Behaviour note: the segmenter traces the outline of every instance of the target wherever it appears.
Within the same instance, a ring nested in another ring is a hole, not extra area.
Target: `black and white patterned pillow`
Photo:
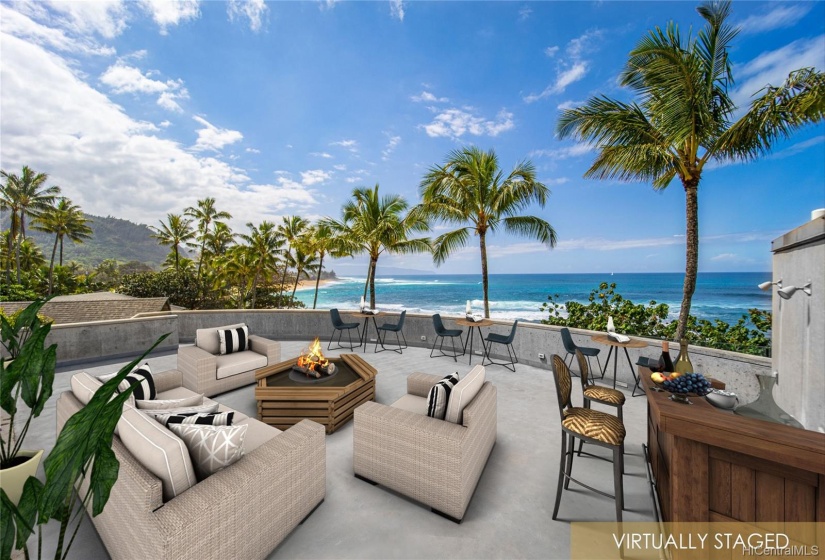
[[[118,392],[126,391],[130,386],[135,385],[136,387],[133,393],[134,398],[140,400],[152,400],[156,398],[156,390],[149,364],[145,363],[137,368],[127,375],[125,379],[118,385]],[[98,378],[104,383],[115,377],[118,374],[111,374],[107,375],[101,376]]]
[[[206,413],[190,413],[154,415],[155,419],[164,425],[175,424],[192,424],[222,426],[231,426],[233,421],[234,415],[233,411],[228,412]]]
[[[249,344],[248,339],[248,327],[244,325],[240,327],[229,329],[219,329],[217,332],[220,344],[220,354],[223,355],[247,350]]]
[[[427,416],[444,420],[450,395],[453,388],[459,381],[459,376],[457,371],[444,378],[433,386],[428,393],[427,402]]]

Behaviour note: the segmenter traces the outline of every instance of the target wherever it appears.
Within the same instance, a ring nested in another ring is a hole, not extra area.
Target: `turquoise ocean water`
[[[600,282],[616,282],[616,292],[636,303],[646,303],[652,300],[669,305],[671,318],[678,317],[684,275],[677,273],[601,273],[597,274],[498,274],[490,276],[490,305],[492,318],[538,321],[548,316],[539,309],[550,294],[559,294],[559,302],[574,301],[585,303],[591,290],[597,288]],[[425,275],[385,277],[376,279],[376,306],[389,311],[405,309],[412,313],[463,315],[467,299],[471,300],[475,312],[483,312],[481,279],[479,275]],[[750,308],[771,309],[771,294],[757,288],[758,283],[771,279],[770,272],[750,273],[700,273],[692,303],[692,313],[700,318],[721,320],[734,324]],[[357,309],[364,286],[365,277],[343,277],[321,288],[318,297],[318,308]],[[314,284],[298,292],[297,297],[311,308],[314,292]]]

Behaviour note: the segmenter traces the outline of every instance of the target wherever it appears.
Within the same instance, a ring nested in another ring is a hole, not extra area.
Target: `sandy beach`
[[[315,290],[316,280],[303,280],[298,283],[297,291],[311,290]],[[323,287],[327,284],[338,281],[335,279],[322,279],[319,283],[319,289]]]

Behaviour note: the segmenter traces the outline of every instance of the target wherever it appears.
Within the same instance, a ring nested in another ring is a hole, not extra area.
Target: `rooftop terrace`
[[[275,558],[568,558],[571,521],[612,521],[614,517],[612,501],[571,485],[563,498],[558,521],[551,520],[557,476],[560,433],[555,391],[551,373],[547,370],[519,363],[516,374],[497,365],[487,366],[486,376],[498,389],[498,439],[461,525],[454,525],[424,507],[380,486],[372,486],[353,477],[352,456],[353,422],[326,437],[327,471],[326,498],[323,504],[268,557]],[[654,517],[642,449],[646,436],[646,398],[632,398],[628,395],[623,418],[627,427],[624,521],[651,521]],[[378,369],[376,401],[390,404],[406,392],[406,376],[415,371],[443,374],[458,371],[461,375],[471,370],[466,357],[457,363],[448,357],[430,358],[427,349],[410,347],[402,356],[389,352],[373,354],[371,348],[361,356]],[[125,361],[84,362],[58,369],[53,398],[28,435],[28,446],[50,450],[55,440],[55,399],[68,388],[71,375],[84,370],[93,375],[115,372]],[[576,475],[608,493],[612,492],[612,468],[609,462],[584,457],[576,460]],[[107,558],[107,553],[92,524],[85,520],[71,553],[74,558]],[[250,416],[257,415],[252,385],[220,395],[214,399]],[[149,358],[153,372],[176,368],[176,353],[167,351]],[[282,357],[297,355],[308,341],[282,341]],[[580,387],[574,387],[574,402],[581,402]],[[54,523],[46,531],[57,531]]]

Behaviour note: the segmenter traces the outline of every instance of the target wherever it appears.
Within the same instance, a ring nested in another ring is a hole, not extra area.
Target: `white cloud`
[[[148,76],[151,72],[145,75],[137,68],[125,65],[120,62],[118,62],[107,69],[100,77],[101,82],[109,86],[116,93],[158,93],[179,88],[181,84],[172,80],[169,80],[165,82],[152,79]]]
[[[250,29],[254,32],[258,32],[262,27],[262,20],[268,10],[264,0],[229,0],[227,7],[228,16],[231,22],[244,19],[248,20]]]
[[[173,123],[169,122],[171,121],[165,120],[158,124],[162,128],[167,128]]]
[[[519,21],[526,21],[532,15],[533,11],[529,6],[524,6],[518,10],[518,16]]]
[[[558,160],[572,158],[584,155],[592,151],[593,147],[588,144],[581,143],[571,146],[561,147],[553,149],[548,149],[534,150],[529,153],[529,157],[546,157]]]
[[[57,18],[59,26],[70,30],[79,35],[97,34],[107,39],[111,39],[121,34],[127,24],[127,13],[126,4],[119,0],[104,0],[93,2],[69,2],[61,0],[51,0],[45,3],[58,14]]]
[[[345,179],[345,182],[351,184],[361,181],[362,179],[361,177],[353,176],[354,177],[349,177]]]
[[[199,4],[199,0],[140,0],[140,4],[152,17],[155,22],[160,28],[160,33],[164,35],[168,33],[168,28],[189,20],[196,19],[200,16]]]
[[[47,11],[41,6],[37,4],[13,4],[15,8],[24,9],[29,13],[25,14],[15,10],[9,5],[2,3],[0,7],[0,18],[3,32],[48,48],[64,52],[91,55],[111,56],[115,54],[115,49],[100,44],[92,38],[72,35],[61,29],[49,27],[35,21],[38,17],[48,21],[49,16]]]
[[[396,19],[403,22],[405,15],[405,8],[403,0],[390,0],[390,4],[391,16]]]
[[[558,186],[563,185],[569,183],[570,179],[566,177],[561,177],[557,178],[551,178],[540,181],[546,185],[554,186]]]
[[[600,29],[591,29],[580,36],[570,40],[565,48],[565,58],[558,61],[556,65],[556,76],[554,81],[550,84],[539,94],[532,93],[524,97],[525,103],[531,103],[555,94],[563,93],[568,86],[583,79],[588,73],[590,66],[589,60],[584,57],[598,49],[595,47],[605,32]],[[547,57],[553,57],[558,53],[559,47],[550,47],[544,50]]]
[[[310,186],[315,184],[324,182],[330,179],[331,175],[329,172],[318,169],[314,170],[310,170],[306,171],[300,173],[301,177],[301,184],[305,186]]]
[[[501,133],[514,128],[513,114],[504,110],[500,111],[495,119],[486,119],[461,109],[452,108],[447,109],[436,115],[434,119],[430,124],[422,125],[428,136],[435,137],[446,137],[457,139],[466,134],[477,136],[485,135],[494,137]]]
[[[333,166],[334,169],[340,171],[345,171],[347,168],[347,166],[343,164],[339,164]]]
[[[749,105],[752,100],[752,96],[768,84],[779,86],[786,80],[790,72],[799,68],[810,67],[822,68],[822,54],[825,50],[825,34],[813,38],[796,40],[776,50],[764,52],[746,64],[734,68],[734,75],[738,77],[738,87],[732,94],[733,101],[741,108]]]
[[[247,148],[246,147],[245,152],[255,154],[259,154],[262,152],[258,149],[254,148]]]
[[[733,253],[723,253],[717,255],[710,258],[711,261],[735,261],[739,259],[737,255]]]
[[[328,145],[332,146],[336,146],[344,148],[352,152],[358,152],[358,141],[351,139],[344,139],[344,140],[332,142]]]
[[[157,104],[165,109],[181,113],[183,112],[183,108],[177,102],[178,99],[189,99],[188,91],[184,88],[183,88],[177,92],[164,92],[158,97]]]
[[[198,139],[192,149],[196,151],[210,150],[215,151],[220,151],[224,146],[232,144],[243,139],[243,135],[238,131],[220,128],[213,125],[203,118],[195,115],[193,119],[204,127],[197,130]]]
[[[795,155],[804,151],[814,146],[816,146],[825,142],[825,135],[820,135],[804,141],[796,143],[769,156],[769,159],[781,159]]]
[[[557,110],[565,110],[575,108],[581,106],[586,102],[582,101],[568,100],[557,105]]]
[[[169,212],[180,212],[205,197],[216,197],[219,207],[234,214],[233,227],[240,228],[248,221],[257,222],[287,213],[309,214],[317,203],[315,193],[299,183],[276,181],[271,184],[252,184],[245,171],[229,164],[218,156],[207,156],[188,150],[177,142],[153,135],[153,125],[132,118],[120,106],[79,78],[71,64],[56,54],[6,33],[4,25],[0,38],[3,60],[0,70],[3,92],[0,102],[0,136],[0,160],[5,168],[18,169],[25,165],[48,172],[51,180],[60,185],[67,196],[89,213],[99,215],[113,215],[141,223],[155,223]]]
[[[427,91],[423,91],[420,95],[415,95],[411,96],[411,100],[415,102],[438,102],[442,103],[449,102],[449,98],[443,97],[438,98],[433,94]]]
[[[814,3],[804,3],[792,5],[781,3],[783,4],[775,4],[772,10],[766,13],[752,15],[742,21],[739,25],[742,34],[754,34],[777,29],[790,27],[794,25],[804,17],[809,12]]]
[[[382,158],[384,161],[388,160],[390,156],[395,149],[401,141],[401,136],[394,136],[387,134],[388,138],[388,142],[385,148],[382,152]]]
[[[326,152],[312,152],[308,155],[315,157],[319,157],[321,158],[328,159],[332,158],[334,157],[330,154]]]

